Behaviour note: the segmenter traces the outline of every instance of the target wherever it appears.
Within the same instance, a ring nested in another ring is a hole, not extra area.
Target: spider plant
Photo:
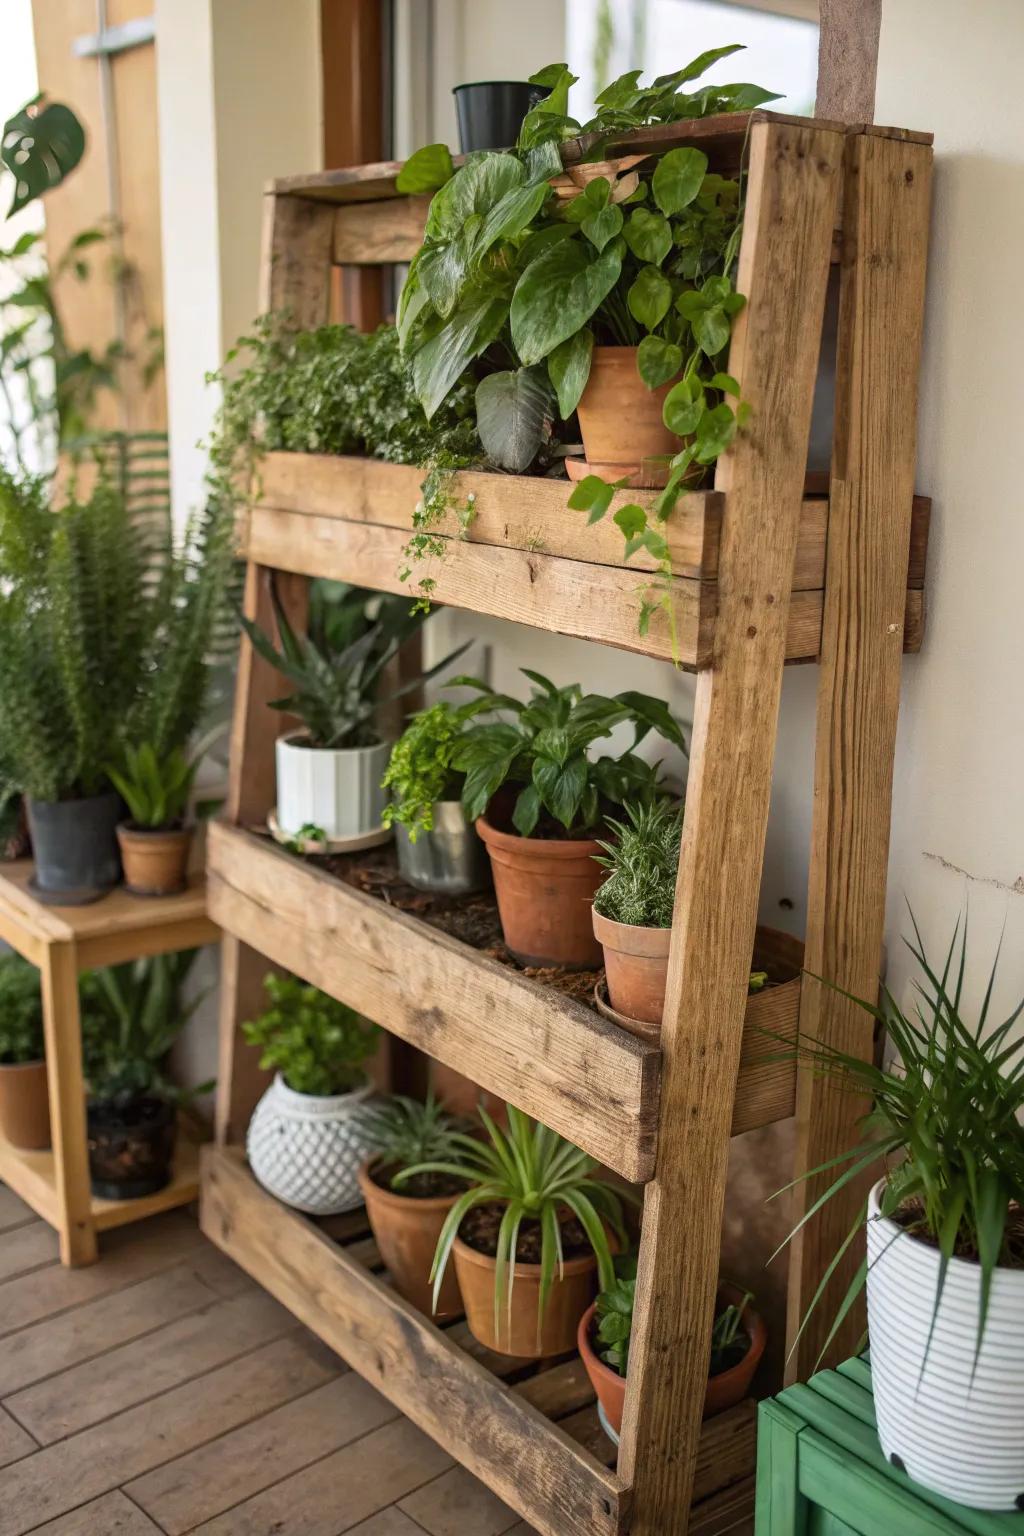
[[[506,1133],[481,1108],[479,1112],[487,1132],[488,1142],[458,1132],[451,1137],[457,1151],[450,1159],[428,1161],[403,1170],[394,1180],[396,1187],[419,1172],[444,1172],[464,1180],[471,1186],[459,1197],[446,1219],[439,1236],[431,1272],[435,1307],[454,1242],[465,1217],[476,1207],[491,1204],[504,1205],[495,1254],[494,1316],[498,1332],[503,1307],[510,1319],[518,1238],[524,1218],[540,1223],[541,1245],[538,1326],[539,1330],[555,1276],[563,1276],[563,1255],[560,1217],[564,1211],[577,1218],[595,1254],[601,1288],[610,1288],[615,1278],[608,1226],[624,1248],[626,1242],[620,1194],[592,1176],[598,1164],[577,1146],[510,1105]]]
[[[400,1170],[413,1169],[426,1163],[450,1160],[459,1156],[457,1135],[467,1127],[465,1122],[449,1114],[429,1092],[425,1103],[397,1094],[377,1104],[366,1115],[364,1121],[370,1131],[381,1168],[395,1170],[391,1180],[391,1187],[396,1188]]]
[[[1016,1220],[1024,1200],[1024,1037],[1012,1033],[1024,1009],[1024,1000],[996,1027],[989,1026],[989,1012],[999,958],[998,950],[976,1022],[965,1019],[963,999],[968,927],[958,919],[940,975],[930,964],[912,911],[914,938],[904,940],[920,969],[915,1009],[905,1014],[884,987],[881,1007],[833,987],[884,1026],[899,1058],[885,1069],[821,1042],[802,1042],[798,1051],[817,1071],[835,1079],[844,1090],[870,1098],[872,1106],[861,1122],[861,1135],[852,1149],[808,1172],[806,1178],[842,1169],[809,1207],[790,1238],[839,1193],[883,1158],[887,1167],[880,1202],[881,1216],[898,1219],[902,1234],[932,1242],[940,1254],[925,1361],[928,1356],[949,1265],[954,1256],[976,1257],[982,1271],[974,1358],[976,1366],[986,1324],[994,1270],[1003,1265],[1024,1266]],[[803,1321],[801,1332],[845,1254],[862,1229],[867,1213],[867,1200],[824,1273]],[[825,1353],[866,1282],[869,1261],[863,1259],[847,1290],[821,1354]]]

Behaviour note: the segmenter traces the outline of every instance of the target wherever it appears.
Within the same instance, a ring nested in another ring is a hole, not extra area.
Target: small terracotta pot
[[[21,1150],[43,1150],[50,1147],[51,1141],[47,1073],[45,1059],[34,1062],[0,1066],[0,1131],[8,1143]]]
[[[744,1327],[751,1341],[747,1354],[731,1368],[708,1379],[702,1417],[708,1418],[737,1404],[747,1395],[755,1371],[765,1348],[767,1335],[763,1319],[748,1306],[744,1315]],[[627,1380],[601,1359],[591,1342],[596,1310],[596,1301],[589,1306],[580,1319],[577,1334],[577,1346],[586,1371],[608,1421],[616,1435],[620,1434]],[[740,1303],[743,1293],[727,1283],[719,1288],[718,1304]]]
[[[435,1096],[443,1109],[453,1115],[469,1119],[475,1118],[481,1104],[491,1118],[503,1125],[507,1125],[507,1102],[499,1096],[483,1088],[473,1080],[457,1070],[434,1059],[431,1068],[431,1083]]]
[[[192,831],[191,827],[167,830],[140,828],[129,822],[119,824],[117,828],[126,888],[134,894],[145,896],[157,896],[177,893],[185,888]]]
[[[358,1179],[372,1230],[385,1265],[398,1292],[426,1315],[442,1319],[458,1315],[463,1311],[457,1275],[452,1263],[447,1266],[435,1314],[432,1303],[433,1288],[429,1278],[438,1238],[445,1219],[459,1195],[419,1198],[402,1194],[378,1184],[371,1175],[371,1169],[380,1159],[370,1158],[359,1170]]]
[[[594,857],[601,852],[600,844],[592,839],[562,840],[523,837],[498,830],[480,817],[475,824],[490,856],[500,919],[506,945],[519,962],[529,966],[561,966],[573,969],[597,968],[601,962],[601,948],[593,932],[591,909],[594,896],[606,874]]]
[[[664,1009],[672,928],[656,928],[624,924],[603,916],[595,909],[592,913],[594,933],[602,945],[609,998],[612,1007],[619,1012],[644,1023],[660,1025]]]
[[[590,375],[577,409],[588,471],[614,480],[629,475],[634,486],[665,484],[668,466],[653,461],[678,453],[682,441],[665,427],[662,416],[665,399],[674,381],[649,391],[637,371],[637,347],[597,346],[593,347]]]
[[[481,1344],[495,1352],[527,1359],[549,1358],[572,1351],[579,1313],[595,1295],[597,1270],[596,1259],[592,1254],[566,1260],[561,1279],[556,1271],[543,1317],[538,1328],[538,1306],[541,1265],[516,1262],[510,1316],[503,1308],[499,1333],[495,1328],[494,1292],[496,1261],[456,1238],[453,1248],[453,1258],[470,1331]]]

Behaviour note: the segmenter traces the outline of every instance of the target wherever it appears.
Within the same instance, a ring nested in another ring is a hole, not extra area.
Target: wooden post
[[[882,0],[819,0],[820,18],[818,68],[815,112],[817,116],[845,122],[863,124],[873,122]]]
[[[917,388],[923,317],[932,156],[930,147],[870,133],[850,136],[847,147],[835,418],[818,707],[807,934],[799,1032],[870,1060],[873,1046],[872,1018],[812,977],[820,976],[858,997],[876,1001],[884,924],[894,750],[899,700],[906,582],[915,473]],[[797,1173],[820,1165],[852,1147],[865,1103],[806,1069],[799,1076]],[[838,1195],[795,1239],[790,1260],[789,1331],[791,1341],[828,1264],[854,1221],[870,1178]],[[811,1375],[862,1252],[851,1247],[788,1365],[790,1380]],[[826,1365],[851,1354],[863,1329],[863,1310],[851,1314],[834,1342]],[[824,1174],[797,1187],[794,1222],[829,1182]]]
[[[380,0],[321,0],[321,61],[324,110],[324,163],[329,169],[383,160],[388,152],[385,141],[384,76],[384,27]],[[365,331],[373,330],[384,319],[384,271],[381,266],[367,265],[336,268],[334,301],[339,319]]]
[[[91,1214],[85,1098],[83,1080],[77,958],[73,942],[48,943],[40,964],[45,1042],[61,1261],[67,1266],[92,1264],[97,1256],[97,1242]]]
[[[729,364],[753,410],[748,427],[719,466],[715,485],[726,493],[720,548],[719,597],[713,664],[698,677],[691,760],[663,1033],[663,1076],[656,1177],[647,1188],[619,1472],[635,1493],[631,1536],[680,1536],[686,1531],[710,1348],[728,1148],[759,891],[792,579],[826,285],[840,178],[843,136],[836,130],[760,122],[752,128],[745,226],[737,284],[749,301],[735,328]]]

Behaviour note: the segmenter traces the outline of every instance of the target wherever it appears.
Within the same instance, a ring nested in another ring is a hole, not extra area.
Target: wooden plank
[[[82,1363],[75,1364],[4,1399],[7,1406],[42,1445],[65,1439],[141,1402],[205,1374],[255,1348],[294,1331],[294,1319],[269,1297],[257,1291],[228,1300],[211,1299],[204,1307]]]
[[[216,1148],[205,1152],[201,1220],[202,1230],[426,1432],[548,1536],[595,1536],[622,1531],[627,1501],[623,1484],[527,1403],[513,1395],[403,1299],[356,1264],[298,1214],[278,1203],[255,1183],[237,1150]]]
[[[800,1013],[800,1033],[869,1060],[873,1047],[872,1020],[813,976],[823,976],[854,996],[876,999],[885,914],[893,766],[901,671],[899,631],[910,530],[906,499],[915,472],[917,383],[922,333],[932,159],[930,148],[858,135],[848,139],[845,222],[825,617],[819,675],[814,793],[806,949],[807,976]],[[833,1081],[805,1069],[798,1084],[798,1170],[826,1163],[854,1144],[864,1104]],[[791,1340],[831,1257],[850,1228],[871,1176],[836,1197],[798,1236],[790,1262],[789,1330]],[[814,1368],[859,1257],[852,1246],[788,1364],[792,1380]],[[830,1363],[852,1352],[863,1326],[863,1313],[854,1308],[829,1352]],[[794,1221],[827,1185],[822,1175],[796,1186]]]
[[[707,1368],[717,1279],[727,1155],[766,830],[792,574],[843,142],[842,134],[814,127],[759,123],[751,131],[749,184],[737,286],[749,299],[734,328],[729,365],[753,407],[748,429],[718,465],[717,484],[728,493],[722,528],[715,666],[699,675],[663,1037],[664,1066],[656,1179],[647,1188],[619,1468],[633,1490],[633,1536],[686,1531]]]
[[[5,1409],[0,1406],[0,1467],[4,1467],[13,1463],[38,1449],[37,1443],[27,1431],[13,1419]]]
[[[41,981],[56,1200],[56,1224],[59,1235],[61,1260],[69,1266],[93,1263],[97,1255],[96,1233],[91,1218],[78,985],[78,962],[74,943],[49,943],[41,967]]]
[[[284,312],[297,329],[312,330],[327,322],[329,315],[331,257],[333,237],[333,217],[331,210],[307,199],[269,196],[265,199],[261,259],[260,312]]]
[[[159,1529],[121,1491],[114,1491],[36,1528],[32,1536],[161,1536]]]
[[[43,1220],[37,1220],[6,1233],[0,1246],[0,1281],[28,1272],[54,1262],[58,1256],[58,1240],[52,1228]]]
[[[396,1035],[465,1072],[484,1087],[517,1104],[631,1180],[645,1179],[652,1169],[658,1096],[658,1052],[592,1011],[328,875],[247,832],[216,823],[210,827],[209,856],[212,908],[225,928],[243,934],[260,952],[363,1012]]]
[[[200,1390],[192,1381],[113,1417],[58,1444],[43,1449],[0,1472],[0,1536],[22,1536],[40,1524],[117,1487],[173,1457],[314,1389],[337,1374],[321,1347],[299,1336],[277,1341],[205,1376]]]
[[[429,197],[416,196],[359,204],[343,205],[334,210],[332,260],[338,264],[410,263],[422,243]]]
[[[402,1499],[399,1508],[416,1522],[416,1527],[432,1536],[501,1536],[516,1519],[515,1512],[488,1487],[462,1466],[456,1466]]]
[[[150,930],[162,931],[177,924],[186,925],[206,917],[204,883],[201,875],[193,875],[186,890],[172,895],[141,898],[120,887],[113,890],[101,901],[78,907],[48,907],[39,902],[30,889],[35,866],[31,860],[19,860],[5,866],[0,885],[0,899],[16,904],[33,926],[40,924],[40,936],[53,941],[78,941],[82,969],[97,963],[117,963],[109,960],[95,961],[91,955],[83,955],[87,941],[116,935],[130,935],[134,939]],[[216,941],[216,930],[209,924],[209,932],[203,942]]]
[[[0,1233],[5,1232],[29,1222],[33,1219],[33,1211],[13,1190],[0,1183]]]
[[[156,1469],[126,1486],[126,1491],[169,1536],[179,1536],[394,1419],[397,1411],[356,1373],[347,1371],[343,1376]]]
[[[817,86],[815,110],[849,123],[863,123],[872,121],[874,112],[882,0],[819,0],[820,16]]]

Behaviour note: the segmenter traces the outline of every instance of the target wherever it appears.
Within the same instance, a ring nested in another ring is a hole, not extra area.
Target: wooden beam
[[[699,675],[663,1034],[663,1079],[656,1175],[647,1188],[619,1469],[634,1495],[633,1536],[685,1533],[708,1364],[716,1288],[728,1145],[761,874],[803,481],[844,137],[832,129],[764,122],[752,128],[747,202],[737,286],[749,299],[733,330],[729,367],[753,407],[748,428],[718,465],[716,486],[725,491],[714,665]]]
[[[381,0],[320,0],[322,86],[324,109],[324,162],[328,167],[355,166],[379,160],[384,152],[384,44]],[[364,331],[373,330],[384,318],[383,272],[366,266],[342,271],[337,296],[339,319]]]
[[[873,1002],[877,994],[885,909],[893,767],[901,671],[900,623],[910,524],[905,496],[915,472],[917,386],[923,318],[932,157],[930,148],[864,135],[848,140],[834,445],[825,609],[819,679],[812,835],[806,943],[807,969],[801,1012],[801,1033],[870,1060],[874,1021],[813,976]],[[866,1106],[832,1080],[802,1071],[798,1097],[798,1171],[824,1163],[855,1145],[858,1118]],[[862,1182],[835,1199],[798,1235],[790,1261],[790,1340],[829,1262],[852,1224],[866,1190]],[[803,1378],[815,1368],[832,1320],[861,1256],[852,1247],[790,1360],[791,1379]],[[840,1331],[828,1358],[837,1361],[853,1351],[864,1317],[853,1313]],[[796,1217],[828,1184],[821,1175],[796,1189]]]
[[[877,66],[882,0],[820,0],[820,22],[817,87],[815,113],[852,124],[871,124],[874,118]]]

